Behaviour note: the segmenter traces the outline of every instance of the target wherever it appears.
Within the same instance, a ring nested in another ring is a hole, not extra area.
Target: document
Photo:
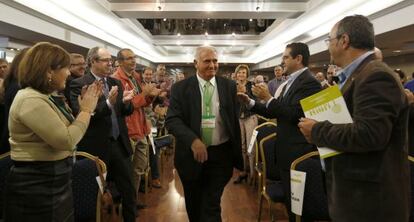
[[[302,215],[303,204],[304,198],[305,187],[306,179],[306,172],[303,172],[294,170],[290,170],[291,180],[291,211],[297,215]]]
[[[347,107],[344,99],[340,91],[339,87],[335,85],[319,92],[300,101],[302,107],[306,118],[313,119],[319,121],[323,121],[327,120],[335,124],[353,123],[352,118]],[[336,152],[335,147],[326,148],[328,147],[318,147],[318,149],[321,159],[323,159],[334,156],[341,153],[337,151]]]

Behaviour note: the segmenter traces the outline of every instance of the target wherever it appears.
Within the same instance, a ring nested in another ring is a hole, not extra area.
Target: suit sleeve
[[[319,146],[328,147],[345,152],[367,152],[385,149],[391,137],[393,126],[401,111],[404,99],[401,89],[392,75],[384,72],[377,72],[370,75],[355,85],[354,94],[352,95],[353,105],[353,110],[350,110],[353,119],[353,123],[347,124],[333,124],[327,121],[316,123],[312,130],[312,139],[315,144]]]
[[[166,120],[166,125],[170,132],[176,137],[178,141],[183,141],[185,147],[190,147],[193,141],[199,137],[188,127],[184,121],[183,109],[184,109],[182,101],[184,99],[189,99],[182,94],[183,88],[179,88],[174,84],[171,90],[170,105],[168,108]],[[188,118],[190,117],[185,117]]]
[[[118,92],[116,105],[118,106],[118,110],[120,110],[122,115],[125,116],[131,115],[133,113],[134,109],[134,108],[131,102],[127,102],[126,105],[123,101],[123,94],[124,92],[123,87],[121,81],[115,78],[112,78],[117,86],[118,88]]]
[[[76,115],[80,112],[79,107],[78,97],[84,84],[80,81],[79,80],[81,79],[76,79],[71,82],[70,87],[71,88],[70,97],[71,103],[70,103],[72,111],[73,111],[74,115]],[[100,99],[99,99],[95,110],[95,114],[91,117],[91,120],[96,118],[100,118],[106,116],[111,115],[111,111],[109,107],[107,106],[106,101],[104,96],[102,95]]]
[[[301,86],[300,91],[294,94],[292,99],[284,100],[280,97],[277,99],[273,99],[269,104],[267,108],[265,104],[261,104],[256,102],[254,108],[253,106],[252,111],[258,114],[268,118],[275,118],[287,120],[296,124],[300,118],[304,116],[303,110],[300,104],[300,100],[316,93],[321,90],[321,86],[318,82],[314,81],[307,81]]]

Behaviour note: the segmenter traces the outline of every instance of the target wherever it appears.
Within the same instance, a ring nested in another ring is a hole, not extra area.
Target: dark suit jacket
[[[1,132],[0,147],[0,154],[2,154],[10,151],[9,134],[8,121],[10,108],[15,96],[20,88],[19,83],[18,85],[17,79],[13,78],[6,89],[5,88],[4,97],[4,124],[0,125],[3,129],[2,134]]]
[[[250,110],[268,118],[277,118],[277,139],[275,144],[276,150],[276,160],[281,169],[288,170],[292,162],[297,158],[311,151],[316,150],[315,146],[308,143],[299,129],[297,125],[301,117],[305,117],[300,104],[300,100],[321,91],[321,84],[312,76],[311,72],[307,69],[300,75],[297,78],[292,84],[284,96],[279,97],[270,102],[268,107],[264,104],[256,103],[254,107]]]
[[[374,60],[373,56],[369,56],[350,76],[341,90],[349,110],[353,119],[353,123],[347,124],[332,124],[326,121],[315,124],[312,130],[312,139],[317,146],[330,147],[345,153],[326,159],[326,175],[329,209],[333,221],[408,221],[410,196],[410,184],[409,167],[407,157],[407,142],[408,104],[401,84],[391,69],[383,63]]]
[[[107,154],[110,147],[110,142],[112,126],[111,117],[111,110],[106,103],[106,100],[104,94],[99,98],[95,113],[91,118],[90,123],[86,133],[78,145],[78,150],[87,152],[98,156],[102,159],[107,160]],[[132,154],[132,150],[128,136],[128,133],[125,121],[125,116],[129,115],[133,112],[133,108],[131,104],[126,105],[122,102],[123,92],[120,81],[111,77],[107,77],[107,82],[109,89],[113,86],[118,86],[118,94],[117,101],[114,107],[118,121],[120,136],[119,140],[121,143],[123,148],[124,154],[128,156]],[[71,93],[70,95],[72,112],[76,114],[79,112],[79,106],[77,98],[80,93],[83,86],[92,84],[95,80],[95,77],[89,72],[82,77],[75,79],[71,82]]]
[[[193,153],[191,149],[192,142],[197,138],[201,138],[201,97],[198,79],[195,75],[172,85],[170,104],[167,114],[166,125],[171,133],[176,137],[175,165],[181,177],[188,180],[195,178],[201,171],[202,165],[194,160]],[[233,166],[239,169],[243,169],[243,163],[241,151],[241,146],[240,129],[238,117],[239,107],[236,96],[236,84],[228,79],[216,76],[217,87],[218,91],[220,104],[219,111],[230,139],[232,146],[228,149],[232,149],[233,157]]]

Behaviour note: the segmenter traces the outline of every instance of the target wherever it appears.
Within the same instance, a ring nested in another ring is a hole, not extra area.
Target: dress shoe
[[[246,174],[244,175],[239,175],[237,179],[232,182],[235,184],[239,184],[243,182],[243,181],[247,182],[247,179],[248,175]]]
[[[161,183],[160,179],[154,179],[152,182],[152,187],[157,188],[161,188]]]

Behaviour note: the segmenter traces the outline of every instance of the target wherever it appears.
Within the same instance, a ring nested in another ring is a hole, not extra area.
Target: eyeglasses
[[[105,58],[103,59],[97,59],[97,61],[98,61],[106,63],[113,63],[112,58]]]
[[[128,57],[125,58],[122,58],[122,60],[134,60],[138,58],[138,56],[136,55]]]
[[[343,34],[339,34],[335,37],[332,37],[332,38],[328,36],[328,38],[324,39],[325,44],[329,46],[329,45],[332,40],[339,39],[343,36]]]
[[[86,66],[86,63],[78,63],[76,64],[71,64],[71,66]]]

